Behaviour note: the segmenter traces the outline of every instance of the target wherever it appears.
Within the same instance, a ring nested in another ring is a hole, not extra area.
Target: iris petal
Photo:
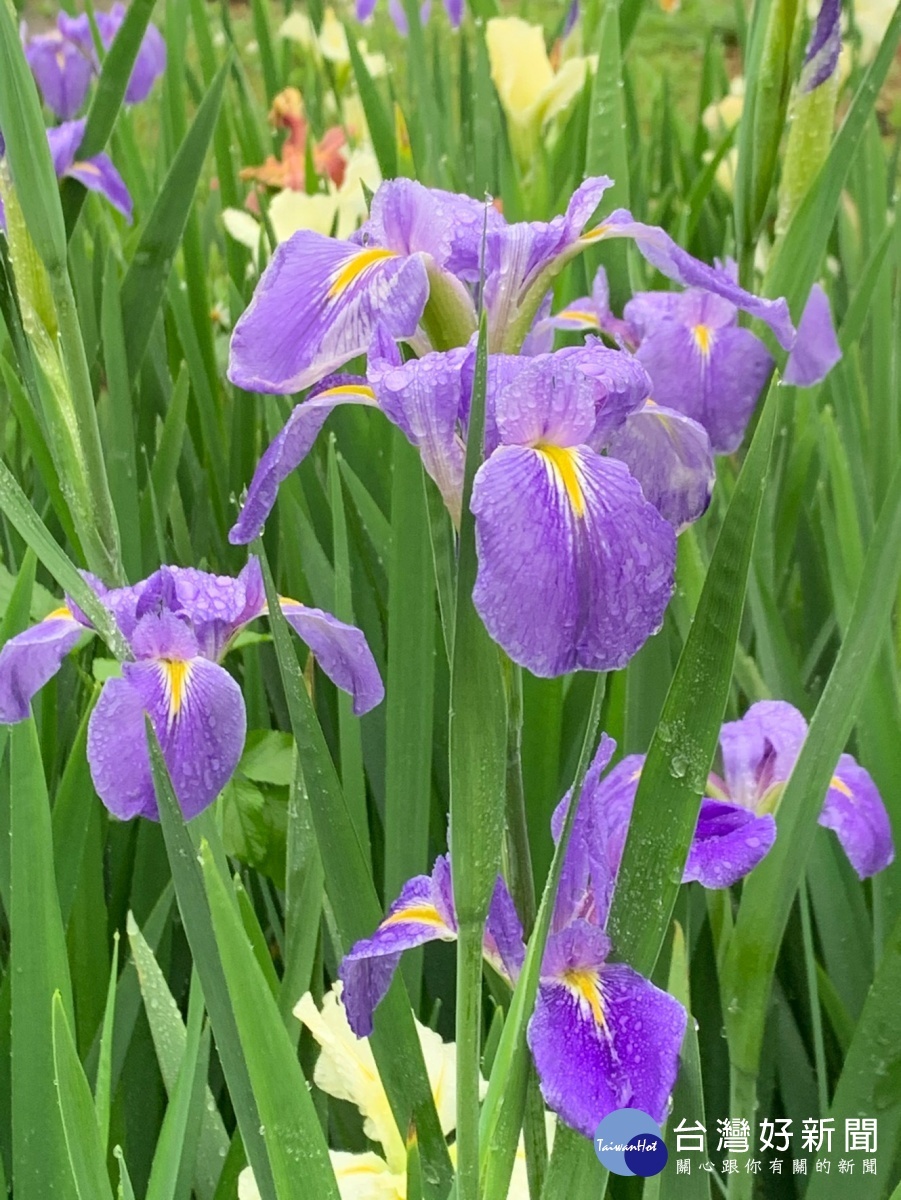
[[[31,699],[59,670],[65,657],[75,646],[86,631],[86,626],[77,620],[67,606],[54,611],[42,621],[7,641],[0,653],[0,723],[15,723],[28,718]]]
[[[337,686],[353,696],[353,712],[359,716],[369,711],[380,703],[384,696],[384,688],[376,664],[364,635],[360,630],[319,609],[308,607],[292,600],[282,600],[281,610],[292,628],[311,649],[323,671]]]
[[[308,387],[367,349],[377,323],[384,323],[393,338],[413,336],[429,295],[426,269],[421,256],[374,255],[372,249],[302,230],[278,247],[255,292],[253,300],[235,327],[230,349],[229,380],[247,391],[289,393]]]
[[[182,811],[189,820],[213,802],[235,770],[243,749],[247,719],[238,683],[221,667],[200,657],[188,660],[145,661],[123,664],[123,677],[107,680],[90,719],[88,733],[88,758],[97,794],[114,815],[125,820],[138,815],[159,819],[145,735],[145,712],[150,716]]]
[[[640,487],[621,462],[602,458],[587,446],[570,447],[569,464],[578,493],[567,487],[567,477],[537,448],[502,445],[477,472],[472,496],[479,564],[473,600],[490,634],[513,659],[539,676],[554,676],[578,669],[603,670],[620,668],[660,625],[672,588],[675,548],[674,530],[642,496]]]
[[[841,758],[831,783],[818,823],[834,831],[852,866],[860,878],[866,878],[887,867],[894,859],[894,849],[891,826],[885,806],[871,776],[852,756],[845,754]]]

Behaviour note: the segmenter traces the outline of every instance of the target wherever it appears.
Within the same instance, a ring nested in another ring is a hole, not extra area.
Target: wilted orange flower
[[[270,125],[287,130],[287,135],[282,145],[279,158],[271,154],[261,166],[243,168],[239,176],[245,180],[255,180],[269,187],[301,191],[305,189],[306,144],[308,127],[304,112],[302,97],[297,88],[289,87],[280,92],[274,99],[269,116]],[[346,134],[340,126],[332,126],[312,151],[313,166],[317,174],[328,177],[338,187],[342,183],[346,162],[341,151],[346,142]]]

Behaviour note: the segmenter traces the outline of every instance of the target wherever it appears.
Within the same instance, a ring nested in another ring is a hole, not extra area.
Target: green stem
[[[479,1137],[481,1058],[481,986],[483,929],[480,923],[469,921],[459,926],[457,944],[456,1027],[456,1134],[457,1156],[457,1200],[479,1200]]]
[[[828,1084],[821,1008],[820,1004],[809,894],[805,877],[802,882],[799,897],[803,945],[811,1011],[811,1017],[817,1078],[818,1096],[821,1114],[826,1114],[829,1110]]]
[[[508,721],[507,728],[506,801],[507,844],[509,864],[508,877],[509,887],[523,926],[525,942],[530,937],[535,920],[536,904],[522,771],[523,694],[521,669],[507,659],[504,663],[504,675],[507,694]]]
[[[50,280],[58,324],[60,346],[78,430],[78,449],[81,456],[87,493],[85,500],[93,519],[93,527],[79,530],[89,567],[108,583],[121,584],[125,582],[117,522],[109,488],[92,387],[72,289],[67,270],[63,267],[59,274],[51,275]]]
[[[733,1063],[730,1072],[730,1113],[737,1117],[745,1118],[749,1122],[752,1132],[755,1127],[755,1116],[757,1105],[757,1076],[741,1069]],[[740,1172],[728,1176],[728,1200],[752,1200],[754,1176],[748,1172]]]

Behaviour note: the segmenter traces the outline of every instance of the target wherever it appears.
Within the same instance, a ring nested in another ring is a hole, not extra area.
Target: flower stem
[[[456,1089],[457,1200],[479,1200],[479,1132],[481,1064],[481,1006],[482,928],[477,922],[460,923],[458,931],[457,951],[456,1022]]]
[[[749,1122],[752,1138],[755,1127],[755,1116],[757,1105],[757,1076],[740,1068],[733,1063],[730,1072],[730,1115],[735,1118],[744,1118]],[[728,1175],[728,1200],[752,1200],[754,1175],[746,1171]]]

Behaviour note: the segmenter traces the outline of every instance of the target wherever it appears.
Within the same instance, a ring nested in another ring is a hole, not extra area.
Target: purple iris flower
[[[611,237],[630,237],[649,261],[672,280],[711,291],[769,324],[783,346],[792,347],[796,335],[784,300],[761,299],[740,288],[728,270],[708,266],[681,250],[663,230],[636,222],[626,210],[617,210],[598,225],[585,229],[611,182],[606,176],[587,179],[573,195],[565,213],[549,221],[508,224],[493,206],[401,178],[383,184],[374,197],[370,220],[349,242],[302,230],[277,249],[248,308],[236,325],[231,344],[229,379],[246,391],[291,393],[309,386],[366,351],[379,323],[396,339],[409,341],[418,352],[444,348],[428,337],[434,322],[423,320],[431,296],[436,324],[452,309],[457,344],[464,344],[475,328],[475,296],[484,265],[484,298],[489,320],[489,347],[494,351],[518,351],[529,333],[557,273],[586,246]]]
[[[85,160],[78,157],[78,151],[84,136],[86,121],[82,119],[66,122],[46,130],[55,172],[58,178],[72,177],[89,189],[103,195],[130,223],[132,215],[132,200],[124,182],[108,156],[102,153]],[[5,229],[5,212],[0,198],[0,228]],[[0,135],[0,158],[3,154],[4,144]]]
[[[706,508],[714,475],[707,434],[691,420],[646,403],[650,380],[636,359],[592,340],[583,346],[535,356],[490,355],[484,461],[476,474],[472,498],[479,565],[473,600],[489,632],[513,660],[544,677],[580,668],[598,670],[621,667],[660,625],[672,589],[676,526],[697,518]],[[275,501],[278,485],[308,453],[329,412],[339,404],[360,403],[381,410],[415,446],[457,522],[462,498],[465,438],[474,367],[474,346],[430,353],[403,364],[392,337],[382,329],[372,341],[367,381],[340,375],[297,407],[260,462],[230,540],[243,544],[255,538]]]
[[[449,857],[443,856],[436,859],[431,876],[417,876],[407,882],[372,936],[357,942],[342,961],[339,972],[344,988],[342,996],[350,1026],[358,1037],[367,1037],[372,1033],[374,1011],[387,992],[404,951],[436,940],[453,941],[458,936]],[[511,898],[502,878],[498,877],[492,897],[483,940],[483,957],[512,985],[518,976],[525,954],[521,927]]]
[[[166,64],[166,47],[164,38],[156,26],[150,22],[142,40],[126,90],[125,99],[128,104],[139,103],[146,99],[156,81],[164,72]],[[108,11],[98,11],[96,15],[97,27],[104,50],[109,50],[125,18],[126,9],[123,3],[114,3]],[[86,15],[69,20],[67,35],[93,63],[95,72],[100,69],[88,19]]]
[[[741,720],[724,724],[720,737],[722,776],[711,773],[682,880],[697,881],[707,888],[728,887],[749,873],[767,854],[776,837],[775,811],[807,733],[807,722],[793,706],[780,700],[755,703]],[[850,755],[842,754],[832,778],[818,822],[834,831],[859,878],[865,878],[889,866],[895,854],[888,815],[871,776]],[[602,846],[608,903],[619,865],[645,756],[633,755],[622,760],[605,778],[590,774],[583,792],[584,816],[580,810],[574,840],[585,847],[586,858],[593,856],[592,845]],[[556,834],[562,824],[563,806],[554,816]]]
[[[739,308],[731,300],[700,287],[691,287],[682,292],[637,292],[626,305],[621,320],[610,312],[606,274],[600,267],[590,296],[577,299],[542,324],[567,331],[599,330],[634,351],[652,379],[654,401],[694,419],[707,430],[715,453],[731,453],[739,447],[757,400],[772,371],[775,362],[761,339],[738,324]],[[786,383],[808,386],[821,380],[841,356],[834,331],[829,303],[820,285],[814,285],[805,308],[783,376]]]
[[[72,17],[65,13],[59,13],[56,28],[48,32],[28,37],[24,45],[25,55],[47,107],[59,118],[68,120],[75,116],[82,106],[95,70],[87,16]],[[81,23],[87,28],[88,42],[86,49],[81,42]]]
[[[389,12],[392,20],[399,33],[406,37],[409,32],[409,23],[406,10],[401,0],[389,0]],[[462,19],[464,5],[462,0],[444,0],[444,7],[451,25],[455,29],[459,27]],[[356,18],[362,22],[368,20],[375,10],[377,0],[356,0]],[[424,26],[429,17],[431,9],[431,0],[425,0],[420,6],[420,21]]]
[[[268,612],[259,562],[252,557],[237,578],[217,576],[193,569],[165,566],[136,586],[108,590],[96,578],[88,580],[115,619],[135,658],[122,664],[122,675],[105,681],[89,723],[87,755],[96,791],[108,809],[122,820],[138,816],[159,818],[145,736],[145,713],[150,716],[185,817],[189,819],[211,804],[234,772],[243,750],[246,727],[244,702],[238,684],[219,663],[243,626]],[[69,600],[40,623],[8,641],[0,653],[0,723],[14,723],[27,718],[32,697],[59,670],[65,656],[93,626],[78,608]],[[382,681],[362,632],[324,612],[284,598],[280,605],[286,620],[311,649],[325,673],[354,699],[354,711],[359,715],[377,705],[383,697]]]

